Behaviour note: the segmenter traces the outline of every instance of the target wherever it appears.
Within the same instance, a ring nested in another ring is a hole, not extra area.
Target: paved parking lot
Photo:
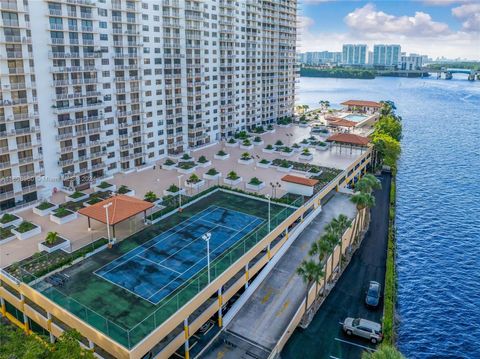
[[[363,351],[375,348],[366,340],[348,336],[343,333],[340,323],[347,317],[360,317],[374,321],[380,322],[382,316],[383,300],[377,310],[367,309],[364,304],[364,297],[370,280],[375,280],[382,284],[382,293],[385,274],[388,222],[388,207],[391,175],[383,175],[381,179],[382,183],[382,190],[376,192],[376,205],[372,210],[372,222],[361,247],[354,255],[349,265],[310,325],[306,330],[297,329],[280,355],[282,359],[307,358],[314,358],[349,359],[360,358]]]

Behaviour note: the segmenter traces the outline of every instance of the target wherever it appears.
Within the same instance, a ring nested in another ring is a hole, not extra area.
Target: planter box
[[[103,192],[112,191],[112,192],[116,190],[117,188],[117,186],[113,184],[112,185],[106,188],[100,188],[98,185],[94,186],[94,191],[97,192]]]
[[[247,150],[251,150],[255,147],[254,146],[253,144],[246,146],[242,144],[240,144],[240,148],[243,149]]]
[[[264,143],[263,139],[262,141],[258,142],[255,142],[254,140],[253,145],[258,146],[265,144]]]
[[[242,177],[239,178],[235,180],[231,180],[226,178],[224,178],[224,183],[225,183],[232,186],[238,185],[241,181],[242,183]]]
[[[246,160],[238,159],[237,163],[238,162],[240,164],[246,165],[250,165],[250,164],[254,163],[254,159],[252,158],[248,159],[250,160]]]
[[[278,124],[278,127],[283,128],[289,128],[293,125],[290,124],[286,125]]]
[[[313,160],[313,154],[305,155],[301,154],[299,157],[300,160],[309,161]]]
[[[197,162],[198,167],[205,168],[211,166],[211,161],[206,161],[208,162],[202,163]]]
[[[327,145],[325,146],[315,146],[315,149],[322,151],[324,151],[328,149],[330,147]]]
[[[73,198],[69,196],[66,196],[66,201],[80,202],[84,201],[89,198],[89,194],[84,194],[86,195],[77,198]]]
[[[76,219],[77,219],[78,215],[76,211],[71,214],[61,218],[54,215],[54,213],[51,213],[50,216],[50,221],[60,225],[70,222]]]
[[[163,164],[161,166],[162,169],[169,170],[173,170],[175,169],[177,164],[175,163],[171,165],[167,165]]]
[[[272,149],[269,149],[263,148],[262,151],[264,153],[272,153],[275,151],[272,147]]]
[[[222,172],[221,174],[220,172],[215,175],[203,174],[203,178],[207,180],[217,180],[222,176]]]
[[[288,157],[292,156],[294,153],[294,151],[288,152],[281,151],[277,151],[277,154],[278,152],[281,156]]]
[[[21,233],[14,229],[11,230],[11,232],[15,234],[16,238],[17,238],[20,240],[25,240],[41,233],[42,230],[40,226],[36,225],[36,227],[29,231]]]
[[[246,188],[250,190],[258,191],[264,188],[265,188],[265,183],[262,182],[262,183],[258,185],[254,185],[249,183],[246,184]]]
[[[132,197],[136,196],[135,195],[135,190],[131,189],[130,188],[129,192],[125,193],[125,195]]]
[[[281,167],[278,166],[277,169],[277,171],[282,172],[288,173],[292,170],[293,166],[287,167],[289,168]]]
[[[188,169],[184,169],[180,168],[177,167],[177,172],[184,174],[191,174],[196,170],[197,166],[195,166],[193,167]]]
[[[297,153],[302,151],[304,149],[301,147],[296,148],[292,147],[293,152],[297,152]]]
[[[262,168],[269,168],[271,164],[271,163],[264,164],[264,163],[257,162],[257,167]]]
[[[205,184],[205,180],[200,180],[199,182],[195,183],[187,183],[189,182],[185,181],[185,186],[189,188],[197,189],[203,187]]]
[[[307,123],[299,123],[299,127],[304,128],[306,128],[310,125]]]
[[[51,213],[52,211],[57,209],[58,207],[58,205],[55,205],[51,207],[43,210],[39,209],[35,207],[33,207],[32,212],[40,216],[45,216]]]
[[[23,220],[21,217],[20,217],[16,215],[14,216],[18,218],[14,220],[7,223],[0,223],[0,227],[3,228],[5,228],[11,226],[17,226],[24,221]]]
[[[14,234],[13,231],[11,236],[4,239],[1,239],[0,242],[0,246],[9,242],[17,238],[15,232]]]
[[[61,237],[59,237],[65,241],[63,241],[59,243],[54,246],[50,247],[48,245],[44,244],[45,242],[38,243],[38,247],[39,251],[45,251],[49,253],[51,253],[57,250],[62,249],[69,249],[70,247],[70,240]]]
[[[228,147],[238,147],[239,144],[237,142],[235,143],[230,143],[226,142],[225,145]]]
[[[268,133],[274,134],[276,131],[276,129],[274,128],[271,130],[267,130]]]
[[[304,149],[302,148],[306,148],[310,147],[310,144],[308,143],[304,144],[306,143],[298,143],[301,148]]]
[[[172,196],[175,196],[179,194],[184,195],[185,193],[185,189],[181,189],[177,192],[171,192],[167,190],[164,190],[163,193],[166,197],[168,195]]]
[[[227,153],[225,156],[221,156],[216,154],[214,155],[214,159],[219,160],[226,160],[230,158],[230,154]]]

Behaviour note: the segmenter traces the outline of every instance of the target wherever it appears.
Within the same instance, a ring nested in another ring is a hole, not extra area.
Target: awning
[[[92,205],[81,209],[77,212],[87,217],[106,224],[107,222],[105,205],[112,203],[108,208],[108,223],[113,226],[140,213],[145,212],[154,206],[152,203],[125,195],[117,195]]]

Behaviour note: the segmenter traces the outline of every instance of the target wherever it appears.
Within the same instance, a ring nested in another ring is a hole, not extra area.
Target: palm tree
[[[342,236],[343,234],[351,224],[351,220],[345,215],[344,214],[340,214],[337,218],[334,218],[330,224],[333,229],[334,230],[335,230],[339,238],[340,249],[339,266],[339,271],[341,271],[342,264],[343,250],[343,243]]]
[[[46,237],[45,240],[46,244],[51,245],[53,245],[58,239],[58,233],[54,231],[49,231],[51,232],[48,232]]]
[[[305,303],[305,313],[307,313],[308,307],[308,294],[310,289],[313,282],[317,283],[324,277],[324,273],[321,267],[313,260],[303,260],[299,267],[297,268],[296,272],[302,279],[307,285]]]
[[[366,174],[359,180],[355,186],[355,190],[358,191],[365,193],[370,193],[375,189],[381,189],[381,183],[373,174],[367,173],[369,174]]]
[[[329,247],[329,251],[331,255],[331,268],[330,279],[333,275],[334,265],[334,252],[336,247],[339,242],[339,236],[334,231],[330,230],[327,229],[327,232],[319,239],[327,243]]]
[[[322,271],[325,269],[326,271],[326,266],[325,259],[330,250],[330,245],[327,241],[318,240],[312,243],[311,247],[308,253],[309,255],[315,257],[315,255],[318,259],[318,264]],[[324,280],[322,288],[322,292],[324,295],[325,291],[326,281]]]
[[[367,208],[371,208],[376,205],[375,204],[375,197],[370,193],[356,192],[350,199],[356,206],[357,210],[359,213],[363,210]],[[356,238],[356,234],[355,231],[358,230],[358,225],[355,225],[353,234]]]

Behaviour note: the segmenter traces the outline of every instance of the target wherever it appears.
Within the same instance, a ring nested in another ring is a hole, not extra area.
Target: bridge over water
[[[433,72],[437,72],[437,78],[441,78],[443,73],[444,77],[448,80],[453,78],[453,74],[467,74],[468,76],[468,80],[473,82],[476,78],[480,80],[480,71],[478,70],[471,69],[455,68],[443,68],[439,70]]]

